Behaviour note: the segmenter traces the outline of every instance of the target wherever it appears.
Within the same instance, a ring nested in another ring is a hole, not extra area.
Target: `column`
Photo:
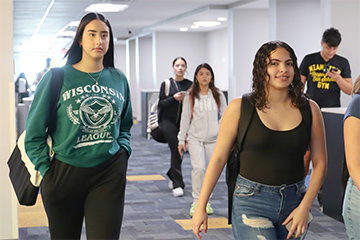
[[[8,167],[6,163],[9,156],[15,144],[15,96],[13,72],[13,31],[12,4],[12,0],[1,0],[0,17],[0,32],[4,33],[0,39],[0,46],[3,46],[1,55],[0,56],[0,70],[1,74],[0,83],[1,84],[0,93],[2,116],[0,119],[0,157],[1,161],[0,166],[0,201],[1,205],[0,212],[0,239],[14,239],[18,238],[17,200],[11,185],[8,174]]]
[[[229,16],[228,30],[229,42],[229,100],[251,91],[253,62],[255,54],[262,44],[269,40],[269,25],[267,24],[268,20],[268,9],[251,9],[242,8],[238,9],[229,9]]]

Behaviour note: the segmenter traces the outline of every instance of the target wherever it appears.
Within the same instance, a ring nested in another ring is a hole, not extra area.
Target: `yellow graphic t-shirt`
[[[340,56],[336,55],[326,63],[322,57],[321,58],[320,52],[310,54],[305,56],[300,66],[300,74],[306,77],[307,81],[306,86],[307,87],[306,92],[312,100],[313,99],[320,107],[340,107],[340,89],[335,80],[329,77],[326,73],[332,70],[338,70],[343,78],[351,78],[351,73],[350,66],[348,60]]]

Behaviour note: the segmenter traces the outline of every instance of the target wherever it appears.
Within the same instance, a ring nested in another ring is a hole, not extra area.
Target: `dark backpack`
[[[162,143],[166,143],[166,140],[163,134],[163,132],[159,124],[159,112],[158,110],[159,98],[155,103],[153,103],[150,110],[150,114],[147,123],[147,133],[151,135],[155,141]],[[170,91],[171,80],[169,79],[165,79],[165,96],[168,96]]]

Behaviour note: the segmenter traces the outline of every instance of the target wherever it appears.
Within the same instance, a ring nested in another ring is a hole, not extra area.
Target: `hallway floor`
[[[174,239],[183,240],[196,239],[191,229],[191,219],[189,212],[192,201],[191,192],[191,168],[189,154],[185,155],[183,162],[183,173],[186,186],[184,197],[173,197],[172,193],[168,186],[166,175],[169,165],[170,153],[166,144],[157,143],[153,140],[148,140],[141,135],[141,124],[135,124],[132,130],[132,144],[133,153],[129,160],[124,216],[120,239],[127,240],[170,240]],[[215,188],[210,204],[214,210],[214,214],[210,216],[210,228],[203,238],[205,240],[222,240],[233,239],[232,230],[227,224],[227,189],[224,172]],[[45,240],[49,239],[46,216],[43,209],[40,195],[37,204],[32,207],[19,206],[19,240]],[[345,230],[344,224],[325,215],[319,211],[318,207],[314,203],[311,212],[315,216],[305,240],[343,240],[348,239]],[[85,230],[83,230],[82,239],[86,239]]]

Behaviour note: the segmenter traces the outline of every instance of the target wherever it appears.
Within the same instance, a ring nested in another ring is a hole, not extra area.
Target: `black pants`
[[[173,188],[175,188],[179,187],[184,188],[185,186],[183,179],[181,167],[182,162],[182,158],[179,153],[178,148],[178,141],[177,136],[179,129],[177,125],[177,124],[172,121],[165,119],[163,119],[161,123],[161,128],[162,126],[164,136],[169,146],[171,153],[171,161],[170,168],[167,173],[167,175],[173,182]]]
[[[48,219],[51,239],[80,239],[84,216],[85,219],[87,239],[119,239],[120,232],[123,214],[128,154],[124,149],[120,149],[114,156],[98,166],[93,168],[80,168],[72,166],[55,159],[51,162],[51,167],[45,175],[41,187],[41,193],[45,209]]]

